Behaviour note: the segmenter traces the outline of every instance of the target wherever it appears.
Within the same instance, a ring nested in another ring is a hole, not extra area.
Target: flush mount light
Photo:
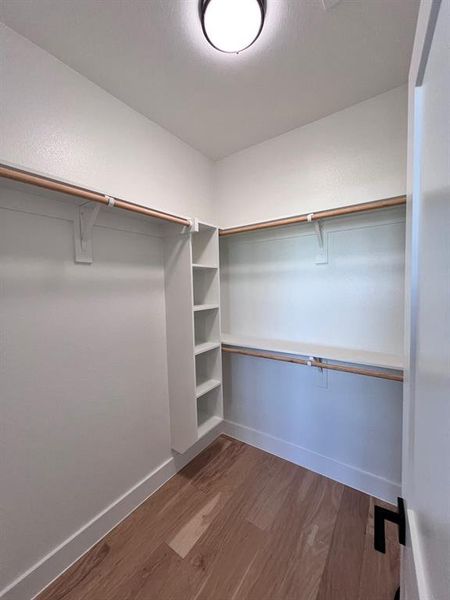
[[[211,45],[218,50],[227,53],[238,53],[252,45],[259,36],[264,25],[265,11],[265,0],[200,0],[201,21],[205,36]]]

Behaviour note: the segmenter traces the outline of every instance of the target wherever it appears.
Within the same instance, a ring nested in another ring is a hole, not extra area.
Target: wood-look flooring
[[[120,524],[57,580],[38,596],[40,600],[393,600],[399,578],[399,551],[394,528],[388,527],[387,554],[381,555],[373,550],[373,515],[374,501],[371,497],[228,437],[221,436]]]

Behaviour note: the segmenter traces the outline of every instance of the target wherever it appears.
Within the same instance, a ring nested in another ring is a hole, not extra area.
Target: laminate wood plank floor
[[[393,528],[388,528],[386,556],[373,550],[373,498],[233,439],[221,436],[137,509],[41,594],[36,600],[392,600],[399,582],[399,549]]]

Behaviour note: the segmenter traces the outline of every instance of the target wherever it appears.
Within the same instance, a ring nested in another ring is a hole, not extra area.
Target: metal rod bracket
[[[314,213],[311,213],[307,215],[306,219],[308,223],[312,223],[314,219],[314,225],[316,237],[317,238],[318,250],[315,261],[316,264],[324,264],[328,263],[328,239],[326,234],[324,234],[320,220],[316,217]]]
[[[314,224],[318,247],[318,251],[316,255],[315,264],[328,264],[328,238],[326,233],[324,234],[321,223],[318,219]]]
[[[318,363],[322,363],[322,359],[313,357],[314,356],[309,356],[307,362],[307,366],[312,366],[316,367],[315,371],[316,375],[316,382],[318,387],[327,388],[328,386],[328,371],[321,366],[318,366]]]
[[[322,367],[317,367],[316,372],[316,382],[318,387],[324,388],[328,388],[328,370]],[[323,362],[321,358],[317,358],[315,359],[316,363],[321,363]]]
[[[199,219],[196,217],[194,217],[190,219],[190,224],[189,231],[192,233],[198,233],[199,231]]]
[[[77,214],[74,219],[74,233],[75,255],[75,263],[91,264],[93,262],[92,241],[92,233],[95,222],[101,207],[101,205],[95,202],[87,202],[78,207]],[[108,206],[113,206],[113,203],[108,202]]]

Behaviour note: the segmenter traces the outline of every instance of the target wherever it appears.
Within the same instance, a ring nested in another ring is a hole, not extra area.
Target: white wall
[[[170,437],[162,228],[151,221],[102,208],[93,231],[93,264],[74,264],[73,222],[79,205],[75,199],[3,181],[0,186],[0,399],[0,507],[0,596],[5,600],[29,600],[123,518],[217,435],[216,430],[183,457],[172,454]]]
[[[393,210],[349,219],[337,219],[325,223],[329,257],[328,265],[315,264],[317,243],[311,226],[303,226],[222,238],[222,326],[225,333],[302,342],[401,355],[403,344],[404,210]],[[235,356],[224,360],[225,414],[230,434],[392,502],[400,492],[401,466],[402,384],[353,375],[329,373],[325,386],[313,372],[301,367]],[[402,87],[220,161],[217,166],[217,206],[221,227],[405,194],[407,93]]]
[[[326,374],[324,384],[318,371],[297,365],[241,356],[224,354],[224,400],[226,431],[233,436],[335,480],[393,503],[400,492],[402,396],[402,384],[395,382],[330,371]]]
[[[150,221],[101,212],[94,233],[94,264],[86,265],[73,264],[73,223],[77,203],[39,192],[1,186],[0,195],[1,365],[1,512],[0,590],[18,580],[4,598],[27,600],[83,552],[175,470],[170,447],[163,264],[161,244]],[[11,30],[0,25],[0,161],[167,211],[212,221],[212,163],[196,151],[134,111]]]
[[[212,162],[180,140],[124,104],[9,28],[0,23],[0,162],[6,163],[90,188],[114,196],[180,215],[197,216],[206,221],[213,221],[212,194]]]
[[[351,352],[352,360],[366,361],[366,352],[373,352],[370,360],[389,365],[386,357],[395,356],[397,365],[402,361],[403,331],[405,209],[392,209],[355,217],[330,220],[324,224],[323,235],[327,240],[328,263],[315,264],[318,248],[312,225],[303,224],[292,227],[223,238],[221,242],[221,264],[222,330],[234,338],[248,338],[253,345],[263,337],[263,347],[276,348],[280,340],[298,343],[307,349],[302,352],[314,354],[314,348],[331,347],[331,356],[339,355],[340,349]],[[225,354],[225,413],[230,433],[309,468],[384,499],[394,501],[400,491],[401,451],[402,384],[349,374],[326,372],[323,379],[317,370],[294,365],[238,356],[230,358]]]
[[[298,342],[315,346],[327,346],[380,353],[380,363],[384,365],[381,354],[397,356],[400,365],[403,357],[403,332],[405,211],[402,207],[355,216],[328,220],[323,224],[322,235],[328,247],[326,264],[315,264],[318,245],[313,225],[305,224],[221,238],[221,275],[222,331],[231,335]]]
[[[2,341],[1,388],[2,408],[1,465],[2,545],[0,589],[20,575],[171,456],[170,451],[165,331],[164,274],[161,241],[147,228],[121,230],[131,219],[116,219],[115,227],[94,227],[95,260],[92,265],[75,264],[73,258],[73,206],[56,199],[45,201],[31,193],[0,188],[0,277],[2,284],[0,324]]]
[[[217,163],[215,196],[217,204],[217,221],[221,227],[226,227],[283,216],[308,212],[404,194],[406,182],[407,87],[401,87],[228,157]]]

